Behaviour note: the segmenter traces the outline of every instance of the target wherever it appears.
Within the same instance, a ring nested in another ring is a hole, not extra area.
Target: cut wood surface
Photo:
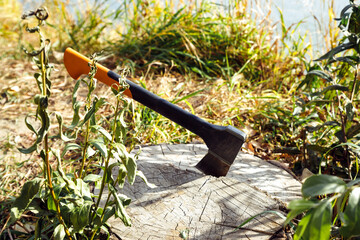
[[[227,176],[219,178],[204,175],[194,167],[207,152],[207,146],[200,144],[181,144],[179,145],[160,145],[143,147],[137,163],[139,168],[156,187],[150,188],[138,178],[132,186],[126,185],[119,192],[131,198],[133,203],[126,209],[132,220],[132,227],[125,227],[120,220],[110,220],[112,230],[125,240],[142,239],[255,239],[268,239],[278,230],[282,227],[283,219],[274,213],[262,214],[235,232],[237,226],[251,217],[268,210],[274,210],[281,213],[282,205],[286,205],[290,200],[300,197],[301,184],[286,171],[251,155],[239,153]]]

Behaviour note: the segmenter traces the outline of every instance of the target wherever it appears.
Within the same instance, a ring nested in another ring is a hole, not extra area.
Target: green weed
[[[350,0],[348,5],[344,7],[338,20],[340,29],[344,34],[338,45],[322,56],[314,61],[318,62],[309,67],[305,78],[298,87],[303,96],[298,99],[294,115],[303,115],[301,119],[308,119],[301,128],[303,132],[303,147],[304,160],[303,165],[319,172],[319,174],[309,177],[302,186],[302,193],[303,199],[292,201],[289,205],[290,211],[287,218],[286,224],[300,214],[305,214],[297,225],[294,239],[327,239],[332,238],[351,239],[360,236],[359,230],[360,196],[359,180],[357,178],[359,171],[359,140],[360,128],[357,114],[359,95],[358,69],[360,61],[360,50],[358,44],[360,36],[360,7]],[[321,173],[333,174],[338,176],[325,175]]]
[[[65,126],[62,116],[57,112],[49,113],[48,107],[51,100],[51,74],[52,66],[49,62],[50,40],[43,36],[41,29],[49,15],[46,8],[40,8],[34,11],[28,11],[21,18],[25,20],[34,17],[39,21],[37,25],[29,27],[27,23],[23,24],[27,32],[38,34],[40,41],[40,48],[29,51],[24,49],[27,54],[32,56],[39,72],[34,74],[40,93],[34,97],[34,102],[37,106],[36,113],[28,115],[25,119],[26,126],[36,137],[35,141],[28,147],[18,149],[25,154],[37,152],[43,161],[42,176],[36,177],[25,182],[19,196],[12,201],[12,205],[6,221],[2,220],[3,227],[0,232],[0,239],[12,238],[25,239],[32,237],[39,239],[98,239],[100,235],[110,236],[110,231],[107,225],[107,220],[111,217],[119,218],[126,226],[131,226],[131,221],[125,210],[126,206],[130,204],[131,199],[119,193],[117,189],[122,188],[125,182],[134,183],[136,176],[140,177],[148,184],[146,178],[137,168],[135,158],[129,154],[123,142],[126,135],[126,124],[123,118],[126,108],[122,108],[122,102],[125,106],[129,102],[122,97],[123,91],[127,88],[126,84],[120,84],[112,89],[116,99],[115,107],[103,98],[93,96],[96,85],[94,78],[96,71],[96,57],[92,55],[92,62],[89,63],[90,69],[88,76],[76,82],[72,96],[72,106],[74,113],[71,124]],[[108,120],[108,125],[100,125],[98,120],[97,113],[106,104],[115,111],[113,117]],[[88,91],[84,102],[80,101],[77,95],[81,84],[85,84]],[[58,126],[58,132],[54,135],[50,130],[52,116],[56,119]],[[40,122],[39,127],[33,125],[32,118]],[[118,169],[117,177],[112,176],[112,171]],[[6,164],[0,173],[3,174],[8,169]],[[63,163],[73,165],[65,170]],[[94,185],[98,190],[98,194],[91,190]],[[60,139],[52,144],[50,139]],[[102,169],[103,177],[97,175]],[[22,231],[17,230],[19,226],[23,227]],[[109,193],[104,193],[107,187]],[[105,200],[102,206],[100,200]],[[1,208],[2,213],[7,212]],[[109,161],[114,158],[114,162]]]

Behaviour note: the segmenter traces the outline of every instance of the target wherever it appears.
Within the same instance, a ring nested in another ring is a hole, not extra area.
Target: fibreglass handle
[[[206,136],[208,136],[212,128],[217,127],[196,116],[160,97],[156,95],[137,85],[129,80],[126,80],[130,87],[131,97],[138,102],[146,106],[187,129],[203,138]],[[108,71],[107,76],[111,78],[116,81],[122,77],[112,71]]]

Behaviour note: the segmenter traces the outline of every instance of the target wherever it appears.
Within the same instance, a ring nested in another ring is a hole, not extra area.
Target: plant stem
[[[112,149],[111,146],[115,139],[116,125],[118,115],[119,105],[119,100],[117,97],[116,106],[114,120],[113,127],[112,138],[108,152],[108,154],[107,158],[105,162],[104,173],[102,180],[102,181],[98,198],[96,203],[95,212],[93,213],[96,213],[100,203],[101,197],[102,196],[105,185],[105,183],[107,176],[107,170],[109,163],[111,154],[110,154]],[[92,235],[91,240],[93,240],[98,230],[98,228],[96,228]],[[102,221],[104,214],[105,210],[105,206],[101,218]],[[109,195],[105,205],[106,206],[109,199]],[[94,216],[93,214],[92,219]]]
[[[104,210],[101,215],[100,220],[102,223],[105,214],[105,210],[107,206],[111,196],[110,192],[107,197],[107,199],[104,206]],[[93,240],[99,228],[96,228],[92,235],[91,240]],[[116,185],[118,181],[118,179],[116,179],[116,182],[115,180],[114,185]]]
[[[346,144],[347,142],[346,129],[347,119],[348,121],[346,113],[344,115],[344,113],[341,109],[341,99],[338,93],[337,91],[337,93],[338,107],[340,115],[341,123],[341,130],[343,137],[342,142]],[[350,165],[350,161],[349,150],[348,145],[345,145],[344,148],[344,157],[346,158],[348,170],[348,174],[350,178],[352,178],[351,173]]]
[[[87,121],[86,129],[86,133],[84,142],[84,146],[82,156],[82,161],[80,170],[79,175],[80,180],[82,177],[82,175],[84,168],[86,160],[86,155],[88,144],[89,132],[90,124],[90,120]]]
[[[60,223],[64,226],[65,232],[69,239],[72,240],[71,234],[70,233],[63,219],[61,214],[59,202],[54,191],[52,183],[51,171],[50,167],[49,158],[48,134],[46,132],[44,139],[44,145],[45,157],[44,161],[46,172],[46,178],[50,192],[55,204],[58,219]],[[45,95],[47,94],[46,77],[46,70],[45,65],[44,63],[46,58],[46,54],[45,49],[41,52],[40,57],[41,67],[42,79],[42,83],[43,87],[42,90],[42,94]]]
[[[109,164],[110,156],[112,154],[108,154],[107,158],[105,162],[105,169],[101,187],[98,200],[96,204],[96,208],[98,207],[101,197],[105,184],[106,177],[107,173],[106,171]],[[114,120],[113,130],[112,139],[110,144],[112,144],[113,143],[115,138],[116,124],[118,113],[119,103],[118,99],[117,101],[115,113]],[[111,152],[111,146],[108,151]]]
[[[44,141],[45,145],[45,162],[47,175],[47,179],[48,185],[50,192],[55,204],[57,215],[59,222],[64,226],[65,232],[69,239],[72,240],[71,234],[68,229],[62,217],[60,207],[59,201],[56,197],[53,187],[52,183],[51,172],[49,161],[49,153],[48,140],[48,136],[46,133]]]
[[[79,176],[80,180],[82,178],[82,174],[84,170],[86,159],[87,148],[89,144],[88,142],[90,129],[90,118],[87,122],[86,127],[86,133],[84,142],[84,146],[82,156],[82,162],[80,170]],[[92,66],[94,66],[94,71],[93,72],[91,71],[89,76],[90,80],[89,92],[87,98],[87,108],[90,109],[91,105],[91,94],[93,87],[93,79],[97,70],[96,65],[95,58],[92,63]]]

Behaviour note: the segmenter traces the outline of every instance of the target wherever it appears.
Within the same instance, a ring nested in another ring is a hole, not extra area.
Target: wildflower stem
[[[51,171],[50,167],[49,158],[48,134],[46,132],[44,139],[44,147],[45,157],[44,161],[46,172],[47,177],[46,177],[51,196],[52,197],[55,204],[58,219],[60,223],[64,226],[65,232],[69,239],[72,240],[71,234],[68,229],[63,219],[61,214],[59,202],[54,191],[52,183]],[[40,54],[40,56],[42,83],[42,94],[45,95],[47,94],[46,77],[46,65],[45,67],[46,52],[44,48]]]
[[[112,149],[111,148],[112,143],[115,141],[116,130],[118,113],[119,107],[119,100],[117,97],[116,106],[114,120],[113,125],[112,138],[108,152],[107,158],[105,162],[104,173],[102,180],[102,183],[100,189],[99,196],[96,203],[95,212],[96,212],[99,206],[102,194],[104,189],[107,176],[107,167],[108,169],[111,154],[110,154]],[[98,230],[98,228],[96,228],[92,235],[91,240],[93,240]],[[103,219],[105,211],[105,207],[104,206],[104,210],[101,216],[101,220]],[[110,193],[109,194],[109,195],[105,205],[106,206],[109,199]]]
[[[86,156],[88,144],[89,135],[90,121],[91,120],[88,120],[86,126],[86,133],[84,142],[84,146],[82,156],[82,161],[80,170],[79,175],[80,180],[82,177],[82,175],[84,168],[86,160]]]

